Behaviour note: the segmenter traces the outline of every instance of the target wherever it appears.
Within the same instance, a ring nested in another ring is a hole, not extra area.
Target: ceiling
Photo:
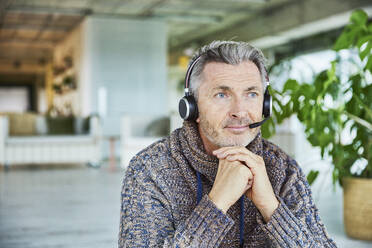
[[[96,16],[135,19],[152,19],[163,20],[168,23],[168,42],[170,51],[181,50],[195,43],[199,44],[214,39],[239,39],[260,41],[267,44],[274,44],[272,37],[281,32],[283,38],[283,33],[292,30],[291,35],[303,37],[299,31],[293,35],[293,29],[306,25],[315,21],[339,14],[354,8],[367,6],[372,1],[362,0],[257,0],[63,0],[0,0],[0,61],[18,60],[41,63],[51,59],[53,47],[60,41],[87,16]],[[317,27],[324,31],[323,25],[319,23]],[[344,25],[347,20],[343,20],[342,24],[337,25]],[[271,40],[263,40],[271,37]]]

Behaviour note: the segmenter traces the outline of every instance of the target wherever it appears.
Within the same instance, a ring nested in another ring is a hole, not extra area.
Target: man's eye
[[[217,93],[215,96],[218,98],[225,98],[226,96],[226,94],[224,93]]]
[[[254,97],[252,98],[257,97],[258,94],[255,92],[252,92],[248,93],[249,98],[250,97]]]

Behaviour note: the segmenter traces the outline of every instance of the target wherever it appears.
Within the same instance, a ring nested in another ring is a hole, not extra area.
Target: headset
[[[194,97],[190,91],[190,78],[193,70],[195,66],[201,58],[205,53],[202,53],[190,64],[186,73],[185,79],[184,92],[185,93],[184,97],[180,99],[179,104],[179,113],[182,119],[189,121],[195,121],[198,117],[198,110],[197,103]],[[269,119],[272,113],[272,98],[270,94],[268,89],[270,84],[268,74],[265,67],[266,77],[266,89],[264,93],[263,107],[263,111],[262,111],[264,119],[262,121],[250,124],[249,127],[254,128],[262,125],[265,121]]]

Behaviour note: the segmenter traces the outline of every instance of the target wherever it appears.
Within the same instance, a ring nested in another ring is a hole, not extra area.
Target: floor
[[[6,173],[0,173],[0,248],[54,248],[77,247],[82,248],[117,247],[117,239],[119,223],[120,192],[122,173],[118,172],[113,173],[104,169],[84,168],[68,169],[10,171]]]
[[[76,168],[23,170],[11,170],[7,172],[0,172],[0,248],[60,248],[75,247],[82,248],[117,247],[117,240],[119,221],[120,191],[123,172],[119,170],[112,172],[105,168],[98,169],[83,167]],[[343,231],[342,218],[342,191],[331,192],[332,187],[321,181],[314,188],[314,195],[323,220],[330,234],[335,240],[339,247],[353,247],[357,248],[372,247],[372,242],[357,241],[347,238]],[[321,184],[322,188],[316,188]]]

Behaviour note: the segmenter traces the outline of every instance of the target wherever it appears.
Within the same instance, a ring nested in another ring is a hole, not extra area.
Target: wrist
[[[274,199],[267,204],[266,206],[259,208],[259,210],[265,222],[265,223],[269,222],[276,209],[278,208],[280,203],[279,202],[276,198]]]
[[[219,209],[225,214],[228,212],[226,211],[230,208],[229,207],[225,205],[223,201],[219,201],[217,197],[216,197],[211,193],[209,193],[208,196],[210,199],[218,209]]]

